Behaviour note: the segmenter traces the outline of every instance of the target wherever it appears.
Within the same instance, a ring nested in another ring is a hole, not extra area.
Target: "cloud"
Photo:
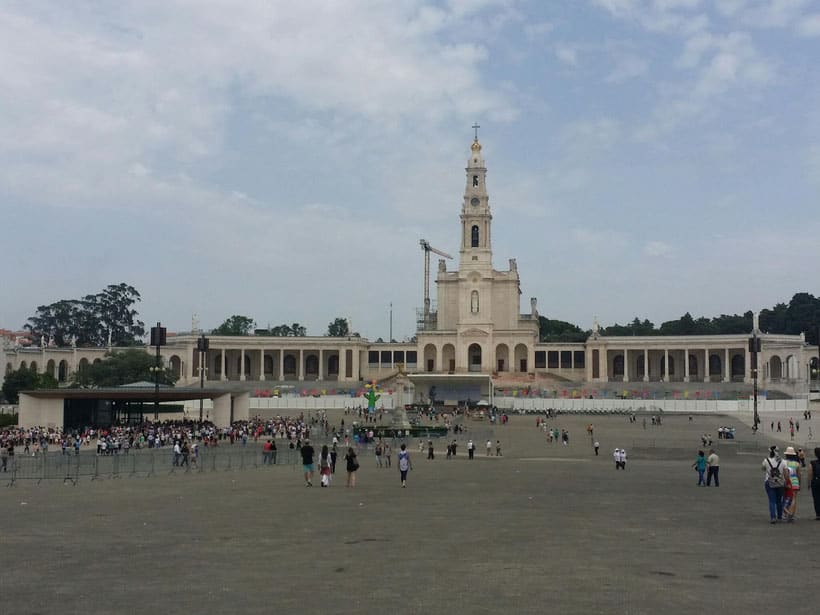
[[[488,117],[507,122],[518,112],[508,90],[484,86],[479,68],[488,60],[487,49],[480,43],[458,42],[445,35],[483,11],[506,10],[507,2],[450,2],[444,10],[413,2],[381,7],[368,2],[272,4],[253,0],[242,4],[214,1],[190,11],[182,0],[159,3],[124,2],[103,12],[78,12],[55,5],[51,19],[42,19],[34,7],[0,8],[0,23],[5,34],[0,54],[0,86],[5,92],[0,127],[0,181],[6,189],[28,200],[79,207],[93,206],[117,190],[133,189],[135,199],[159,176],[134,173],[136,168],[164,170],[163,183],[172,183],[192,166],[222,153],[227,122],[245,100],[267,98],[272,102],[271,117],[277,117],[277,108],[299,107],[303,114],[324,119],[334,115],[343,123],[364,121],[388,131],[409,117],[417,117],[421,124],[433,126],[455,116]]]
[[[573,45],[565,43],[560,43],[555,45],[555,53],[557,58],[563,63],[573,67],[577,66],[579,62],[578,58],[579,48]]]
[[[820,36],[820,13],[805,16],[798,21],[797,26],[797,30],[800,35],[807,37],[816,37]]]
[[[668,258],[672,256],[674,250],[672,246],[662,241],[650,241],[643,247],[643,253],[648,256]]]
[[[605,80],[606,82],[618,84],[643,75],[647,72],[649,65],[647,60],[635,54],[625,54],[617,58],[615,66]]]

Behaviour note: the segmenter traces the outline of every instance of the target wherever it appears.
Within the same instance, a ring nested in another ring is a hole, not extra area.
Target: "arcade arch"
[[[473,372],[480,372],[482,367],[482,349],[480,344],[476,343],[471,343],[468,348],[468,371]]]
[[[510,371],[509,356],[509,347],[505,344],[502,343],[497,345],[496,350],[496,368],[498,372],[503,372]]]

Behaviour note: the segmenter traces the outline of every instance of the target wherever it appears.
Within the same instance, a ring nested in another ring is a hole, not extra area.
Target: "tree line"
[[[659,327],[649,320],[636,317],[628,324],[614,324],[600,329],[599,334],[606,336],[626,336],[717,335],[750,333],[753,326],[753,313],[748,311],[741,315],[722,315],[710,318],[701,316],[696,319],[688,312],[676,320],[665,321]],[[797,335],[804,332],[808,343],[813,345],[818,343],[818,327],[820,327],[820,298],[808,293],[796,293],[788,303],[777,303],[772,308],[760,310],[759,323],[761,331],[765,333]],[[540,341],[562,343],[583,342],[592,334],[592,330],[584,330],[571,323],[539,316]]]

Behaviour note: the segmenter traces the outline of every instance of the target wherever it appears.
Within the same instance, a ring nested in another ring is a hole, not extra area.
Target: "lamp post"
[[[758,354],[761,348],[761,341],[757,334],[757,330],[753,330],[753,335],[749,340],[749,351],[751,355],[751,368],[753,379],[753,428],[756,434],[760,421],[758,410]]]
[[[154,367],[150,368],[154,375],[155,388],[154,411],[154,417],[157,421],[159,417],[159,374],[162,369],[161,364],[160,347],[166,345],[166,328],[162,327],[159,321],[156,326],[151,328],[150,346],[156,346],[156,358]]]
[[[207,357],[207,352],[209,348],[209,341],[203,333],[197,342],[197,348],[199,352],[200,389],[204,389],[204,380],[206,368],[204,363]],[[199,405],[199,422],[202,423],[203,419],[203,398],[200,396]]]

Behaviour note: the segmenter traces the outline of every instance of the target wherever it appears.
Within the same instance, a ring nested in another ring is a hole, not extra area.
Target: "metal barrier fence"
[[[7,478],[7,486],[12,486],[19,481],[61,481],[76,484],[81,478],[98,479],[117,479],[125,477],[146,477],[177,474],[241,471],[266,467],[296,467],[302,464],[300,451],[287,445],[286,441],[276,440],[278,450],[267,459],[260,444],[236,445],[225,444],[215,447],[200,446],[197,455],[189,454],[187,462],[181,457],[176,460],[171,447],[132,450],[127,454],[96,455],[93,451],[83,451],[79,454],[54,452],[32,456],[18,454],[7,458],[5,472],[0,467],[0,481]],[[457,439],[462,452],[466,452],[466,441],[472,437],[478,449],[485,439],[494,439],[490,430],[471,430],[465,434],[450,435],[447,440]],[[420,441],[426,443],[427,437],[406,439],[390,438],[382,440],[390,445],[395,457],[403,441],[413,451]],[[350,442],[359,456],[375,455],[376,442],[362,443]],[[317,462],[322,445],[331,445],[332,441],[313,438],[311,442],[315,449]],[[342,442],[337,446],[339,463],[344,463],[345,447]],[[443,443],[436,446],[440,451]]]

